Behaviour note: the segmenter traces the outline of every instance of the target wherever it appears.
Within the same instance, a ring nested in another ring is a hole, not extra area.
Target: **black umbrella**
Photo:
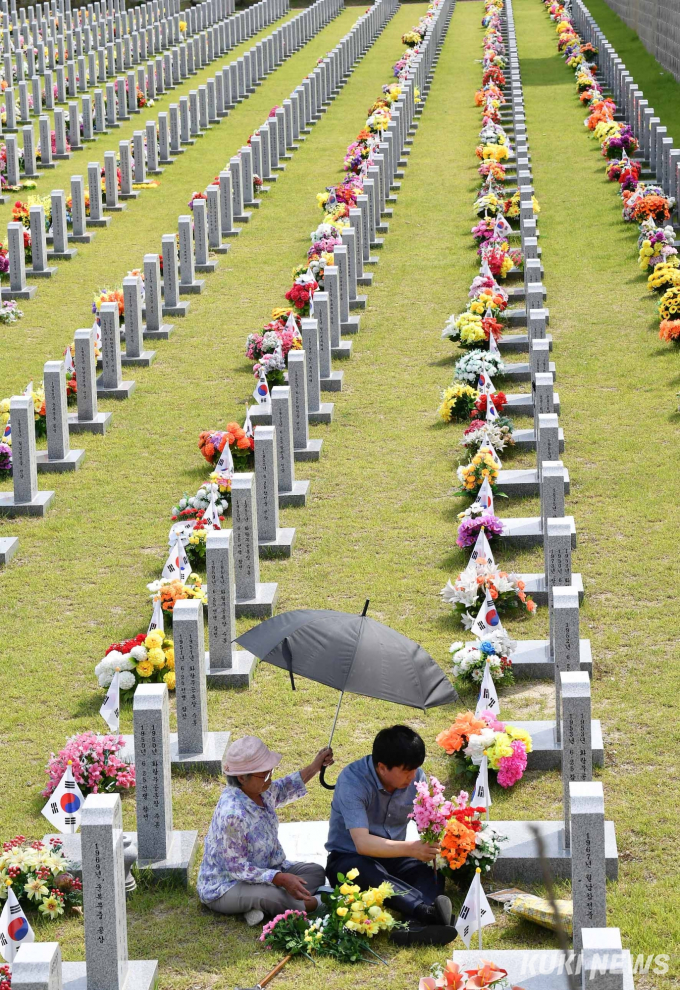
[[[340,694],[328,745],[331,745],[344,693],[348,692],[425,710],[457,701],[458,696],[445,674],[429,654],[418,644],[392,629],[366,616],[368,600],[361,615],[331,610],[300,609],[282,613],[254,627],[235,641],[262,660],[288,671],[294,691],[296,674],[337,689]],[[324,775],[322,770],[321,781],[325,788]]]

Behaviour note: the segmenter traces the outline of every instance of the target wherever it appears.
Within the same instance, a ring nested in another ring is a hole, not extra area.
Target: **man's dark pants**
[[[364,890],[370,887],[376,887],[385,881],[390,882],[396,891],[395,895],[385,902],[388,907],[398,911],[406,916],[418,919],[423,909],[433,904],[436,897],[444,892],[445,880],[431,865],[409,857],[389,858],[373,858],[345,852],[330,852],[327,859],[326,874],[331,884],[336,885],[338,872],[346,875],[353,868],[359,869],[359,875],[353,882],[357,884]]]

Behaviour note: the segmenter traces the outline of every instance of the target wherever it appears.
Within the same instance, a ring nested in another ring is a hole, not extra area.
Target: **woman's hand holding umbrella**
[[[306,783],[319,773],[324,768],[330,766],[334,763],[333,749],[329,746],[321,749],[309,765],[301,769],[300,773],[303,780]]]

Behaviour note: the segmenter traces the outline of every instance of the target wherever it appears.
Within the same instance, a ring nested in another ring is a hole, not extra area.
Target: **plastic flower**
[[[64,913],[63,905],[59,898],[54,895],[47,896],[38,907],[39,912],[46,915],[53,920],[60,915]]]

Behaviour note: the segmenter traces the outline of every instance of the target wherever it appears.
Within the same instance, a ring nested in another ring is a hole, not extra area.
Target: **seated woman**
[[[324,867],[313,863],[287,861],[278,838],[278,820],[275,809],[302,797],[307,793],[305,785],[324,767],[334,763],[331,748],[321,749],[310,765],[272,782],[272,772],[282,759],[281,754],[272,751],[257,737],[245,736],[232,744],[227,753],[225,764],[227,784],[220,797],[207,834],[197,887],[199,899],[211,910],[224,914],[244,914],[248,924],[257,925],[266,915],[275,915],[289,909],[313,911],[320,903],[315,891],[325,883]]]

